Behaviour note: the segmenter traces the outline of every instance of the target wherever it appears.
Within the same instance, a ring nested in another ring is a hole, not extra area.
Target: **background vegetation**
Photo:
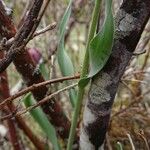
[[[121,80],[118,91],[116,95],[112,111],[110,124],[105,143],[107,150],[117,149],[120,150],[122,148],[126,150],[134,149],[135,148],[141,150],[150,150],[150,86],[150,23],[149,21],[142,35],[141,39],[129,64]],[[41,60],[40,65],[42,73],[46,80],[62,77],[62,74],[59,67],[56,55],[57,51],[58,37],[58,28],[63,15],[68,5],[68,0],[51,0],[41,21],[38,30],[42,29],[56,21],[56,28],[34,38],[28,43],[27,47],[30,49],[30,53],[36,57],[38,53]],[[73,62],[74,72],[72,75],[78,75],[80,72],[84,56],[88,30],[94,5],[93,1],[81,0],[77,0],[73,2],[72,14],[66,27],[65,44],[65,49]],[[48,137],[42,129],[43,125],[38,124],[35,120],[34,115],[30,115],[30,113],[27,113],[22,116],[33,132],[36,135],[45,143],[51,146],[50,141],[51,137]],[[14,21],[15,26],[17,26],[22,16],[23,11],[28,5],[28,1],[24,0],[5,0],[6,4],[13,9],[13,13],[12,17]],[[25,87],[21,77],[16,70],[13,64],[11,64],[8,69],[9,86],[12,94]],[[57,98],[70,120],[73,108],[69,100],[69,95],[68,91],[56,95]],[[35,149],[35,147],[19,128],[17,130],[24,148]],[[54,92],[65,87],[66,85],[70,85],[77,82],[75,79],[68,82],[59,83],[50,85],[51,92]],[[7,139],[7,134],[0,138],[0,149],[12,149],[11,143]],[[23,100],[31,97],[29,94],[16,100],[17,111],[25,107]],[[113,13],[115,15],[121,4],[122,0],[113,0]],[[104,12],[103,8],[104,4],[102,3],[100,26],[104,18]],[[59,139],[60,146],[64,146],[66,144]],[[76,93],[76,88],[74,88],[74,89]],[[85,98],[87,95],[86,91]]]

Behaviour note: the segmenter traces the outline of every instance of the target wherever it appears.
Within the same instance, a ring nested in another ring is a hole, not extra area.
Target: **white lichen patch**
[[[95,149],[94,146],[90,141],[88,137],[89,137],[85,131],[83,130],[85,129],[82,129],[80,137],[80,150],[94,150]]]
[[[131,16],[133,15],[126,14],[126,15],[120,22],[118,27],[120,31],[127,32],[129,32],[133,30],[135,26],[134,23],[134,17]]]
[[[2,137],[6,136],[7,132],[8,131],[6,127],[0,124],[0,137]]]
[[[94,146],[90,141],[88,137],[89,137],[85,131],[86,130],[82,129],[80,137],[80,144],[79,142],[80,146],[80,150],[95,150],[95,147]],[[104,146],[103,145],[99,147],[98,150],[104,150]]]
[[[110,95],[106,89],[107,86],[111,84],[112,80],[111,82],[111,76],[110,78],[109,74],[105,73],[102,73],[100,77],[98,76],[91,85],[90,91],[89,93],[89,97],[93,103],[98,104],[98,105],[104,102],[108,102],[110,99]]]
[[[136,26],[135,28],[135,24],[138,25],[134,22],[137,22],[137,19],[130,14],[129,14],[122,9],[120,9],[117,16],[116,21],[116,27],[117,25],[116,33],[120,34],[122,35],[116,35],[118,36],[123,38],[123,37],[128,35],[131,31],[135,30]]]
[[[35,68],[32,74],[32,76],[39,75],[40,73],[40,72],[39,68]]]
[[[90,93],[90,98],[93,103],[98,104],[105,103],[103,102],[108,102],[110,99],[110,95],[105,89],[98,87],[97,88],[93,90],[93,88]]]
[[[111,82],[111,78],[109,74],[104,72],[99,75],[101,76],[99,76],[92,82],[96,85],[102,87],[107,87],[105,86],[110,85]]]
[[[90,124],[93,123],[96,119],[96,118],[95,114],[91,112],[91,110],[87,107],[86,106],[83,117],[83,121],[86,127],[89,123]]]
[[[4,2],[2,0],[1,2],[5,10],[7,15],[10,15],[12,13],[12,9],[8,8]]]

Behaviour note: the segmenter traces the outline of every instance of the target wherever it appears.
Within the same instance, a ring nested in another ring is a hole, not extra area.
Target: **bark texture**
[[[17,126],[14,119],[9,119],[5,122],[7,122],[8,130],[8,134],[9,140],[12,145],[13,149],[16,150],[21,149],[21,146],[18,134]],[[0,73],[0,102],[4,99],[9,97],[10,96],[9,93],[8,81],[6,72],[2,72],[4,73]],[[3,112],[5,113],[3,114],[7,113],[5,114],[11,113],[11,104],[9,104],[3,108],[4,109],[0,111]],[[0,58],[3,58],[4,55],[3,52],[0,52]]]
[[[18,127],[19,126],[27,136],[32,142],[37,149],[38,150],[44,150],[45,146],[45,142],[44,144],[38,137],[34,135],[21,116],[17,116],[14,120],[14,118],[9,119],[5,122],[7,122],[8,129],[9,139],[12,144],[14,150],[22,149],[21,142],[18,132]],[[5,99],[9,97],[10,97],[10,95],[8,83],[7,72],[5,71],[1,73],[0,74],[0,102]],[[9,114],[14,112],[16,109],[15,105],[12,103],[10,103],[2,109],[5,109],[0,111],[4,111],[5,114]],[[0,58],[3,58],[4,55],[3,52],[0,52]],[[16,125],[18,124],[18,126]]]
[[[13,56],[13,62],[16,67],[17,70],[21,75],[23,79],[27,86],[29,86],[35,83],[43,82],[44,80],[39,70],[34,63],[31,57],[26,49],[24,49],[24,50],[17,54],[18,55]],[[43,110],[47,115],[49,119],[53,124],[56,128],[56,130],[61,137],[63,138],[67,138],[69,133],[70,126],[70,122],[63,112],[63,111],[59,103],[53,97],[50,101],[42,105]],[[2,2],[4,1],[0,0],[0,34],[1,36],[7,38],[5,39],[10,39],[10,38],[15,36],[16,33],[18,38],[19,38],[14,25],[11,19],[7,14],[6,10]],[[47,86],[45,86],[43,87],[32,91],[32,93],[35,99],[38,101],[42,99],[46,96],[48,90]],[[25,30],[21,29],[19,30],[23,30],[23,31]],[[21,36],[22,38],[22,33]]]
[[[124,72],[126,67],[131,59],[133,51],[134,51],[150,15],[150,0],[124,0],[124,1],[119,10],[117,14],[115,19],[116,23],[116,31],[114,43],[112,53],[106,65],[92,80],[90,88],[88,95],[88,99],[85,108],[83,118],[83,126],[81,131],[80,140],[80,150],[98,150],[102,149],[102,145],[104,141],[108,126],[109,122],[112,105],[115,97],[120,79]]]

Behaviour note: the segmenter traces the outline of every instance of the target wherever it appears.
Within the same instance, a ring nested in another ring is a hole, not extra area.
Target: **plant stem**
[[[85,54],[83,65],[80,79],[84,78],[87,75],[89,66],[89,51],[88,53],[90,42],[93,38],[95,34],[96,29],[99,16],[101,0],[96,0],[92,16],[92,19],[91,24],[89,29],[89,33],[87,41],[86,49]],[[74,139],[78,119],[81,108],[82,103],[84,94],[84,88],[79,86],[78,91],[78,93],[76,105],[73,115],[71,127],[69,137],[67,148],[67,150],[72,150],[72,147]]]

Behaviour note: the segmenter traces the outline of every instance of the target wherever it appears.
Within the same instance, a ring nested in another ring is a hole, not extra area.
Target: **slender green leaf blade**
[[[67,76],[75,74],[74,73],[74,68],[72,62],[70,58],[66,52],[66,51],[61,49],[58,53],[57,55],[58,59],[59,66],[61,71],[64,76]]]
[[[70,0],[70,1],[66,10],[64,14],[60,23],[58,36],[59,36],[58,52],[57,53],[58,62],[62,75],[67,76],[74,75],[74,69],[73,64],[69,56],[65,50],[64,43],[64,37],[66,29],[67,24],[71,14],[71,10],[72,0]],[[75,105],[76,95],[76,91],[73,89],[69,91],[70,100],[73,107]],[[67,82],[66,82],[67,84],[69,83]]]
[[[51,143],[53,144],[54,150],[60,150],[60,148],[57,138],[55,128],[53,126],[48,120],[46,116],[40,107],[39,107],[37,108],[36,108],[30,111],[30,113],[35,120],[39,125],[44,132],[47,136]],[[30,93],[26,95],[24,99],[24,103],[26,107],[28,107],[36,103],[34,99],[32,97]]]
[[[66,30],[66,26],[70,17],[71,13],[71,10],[72,0],[70,0],[69,4],[63,16],[59,26],[59,33],[58,31],[59,38],[61,41],[64,37],[64,35]]]
[[[111,53],[113,43],[114,35],[114,21],[111,9],[111,0],[106,0],[106,17],[102,30],[94,37],[90,43],[89,53],[90,61],[90,71],[88,77],[92,77],[98,73],[104,66],[106,63]]]
[[[123,147],[121,143],[119,142],[118,141],[116,145],[117,149],[118,150],[123,150]]]
[[[67,76],[74,75],[74,68],[72,62],[70,58],[64,49],[64,46],[62,44],[58,46],[63,47],[60,49],[58,49],[57,58],[58,58],[58,62],[61,72],[64,76]],[[75,89],[71,89],[70,91],[69,89],[69,95],[71,103],[74,108],[75,105],[76,97],[76,93]],[[65,82],[68,84],[69,84],[69,82]]]
[[[85,87],[93,76],[94,76],[103,68],[107,61],[111,53],[113,44],[114,36],[114,21],[111,8],[112,2],[112,0],[106,0],[106,12],[105,10],[106,15],[104,23],[101,31],[91,40],[89,48],[89,56],[90,70],[88,75],[87,76],[87,77],[80,79],[79,84],[80,87]]]

